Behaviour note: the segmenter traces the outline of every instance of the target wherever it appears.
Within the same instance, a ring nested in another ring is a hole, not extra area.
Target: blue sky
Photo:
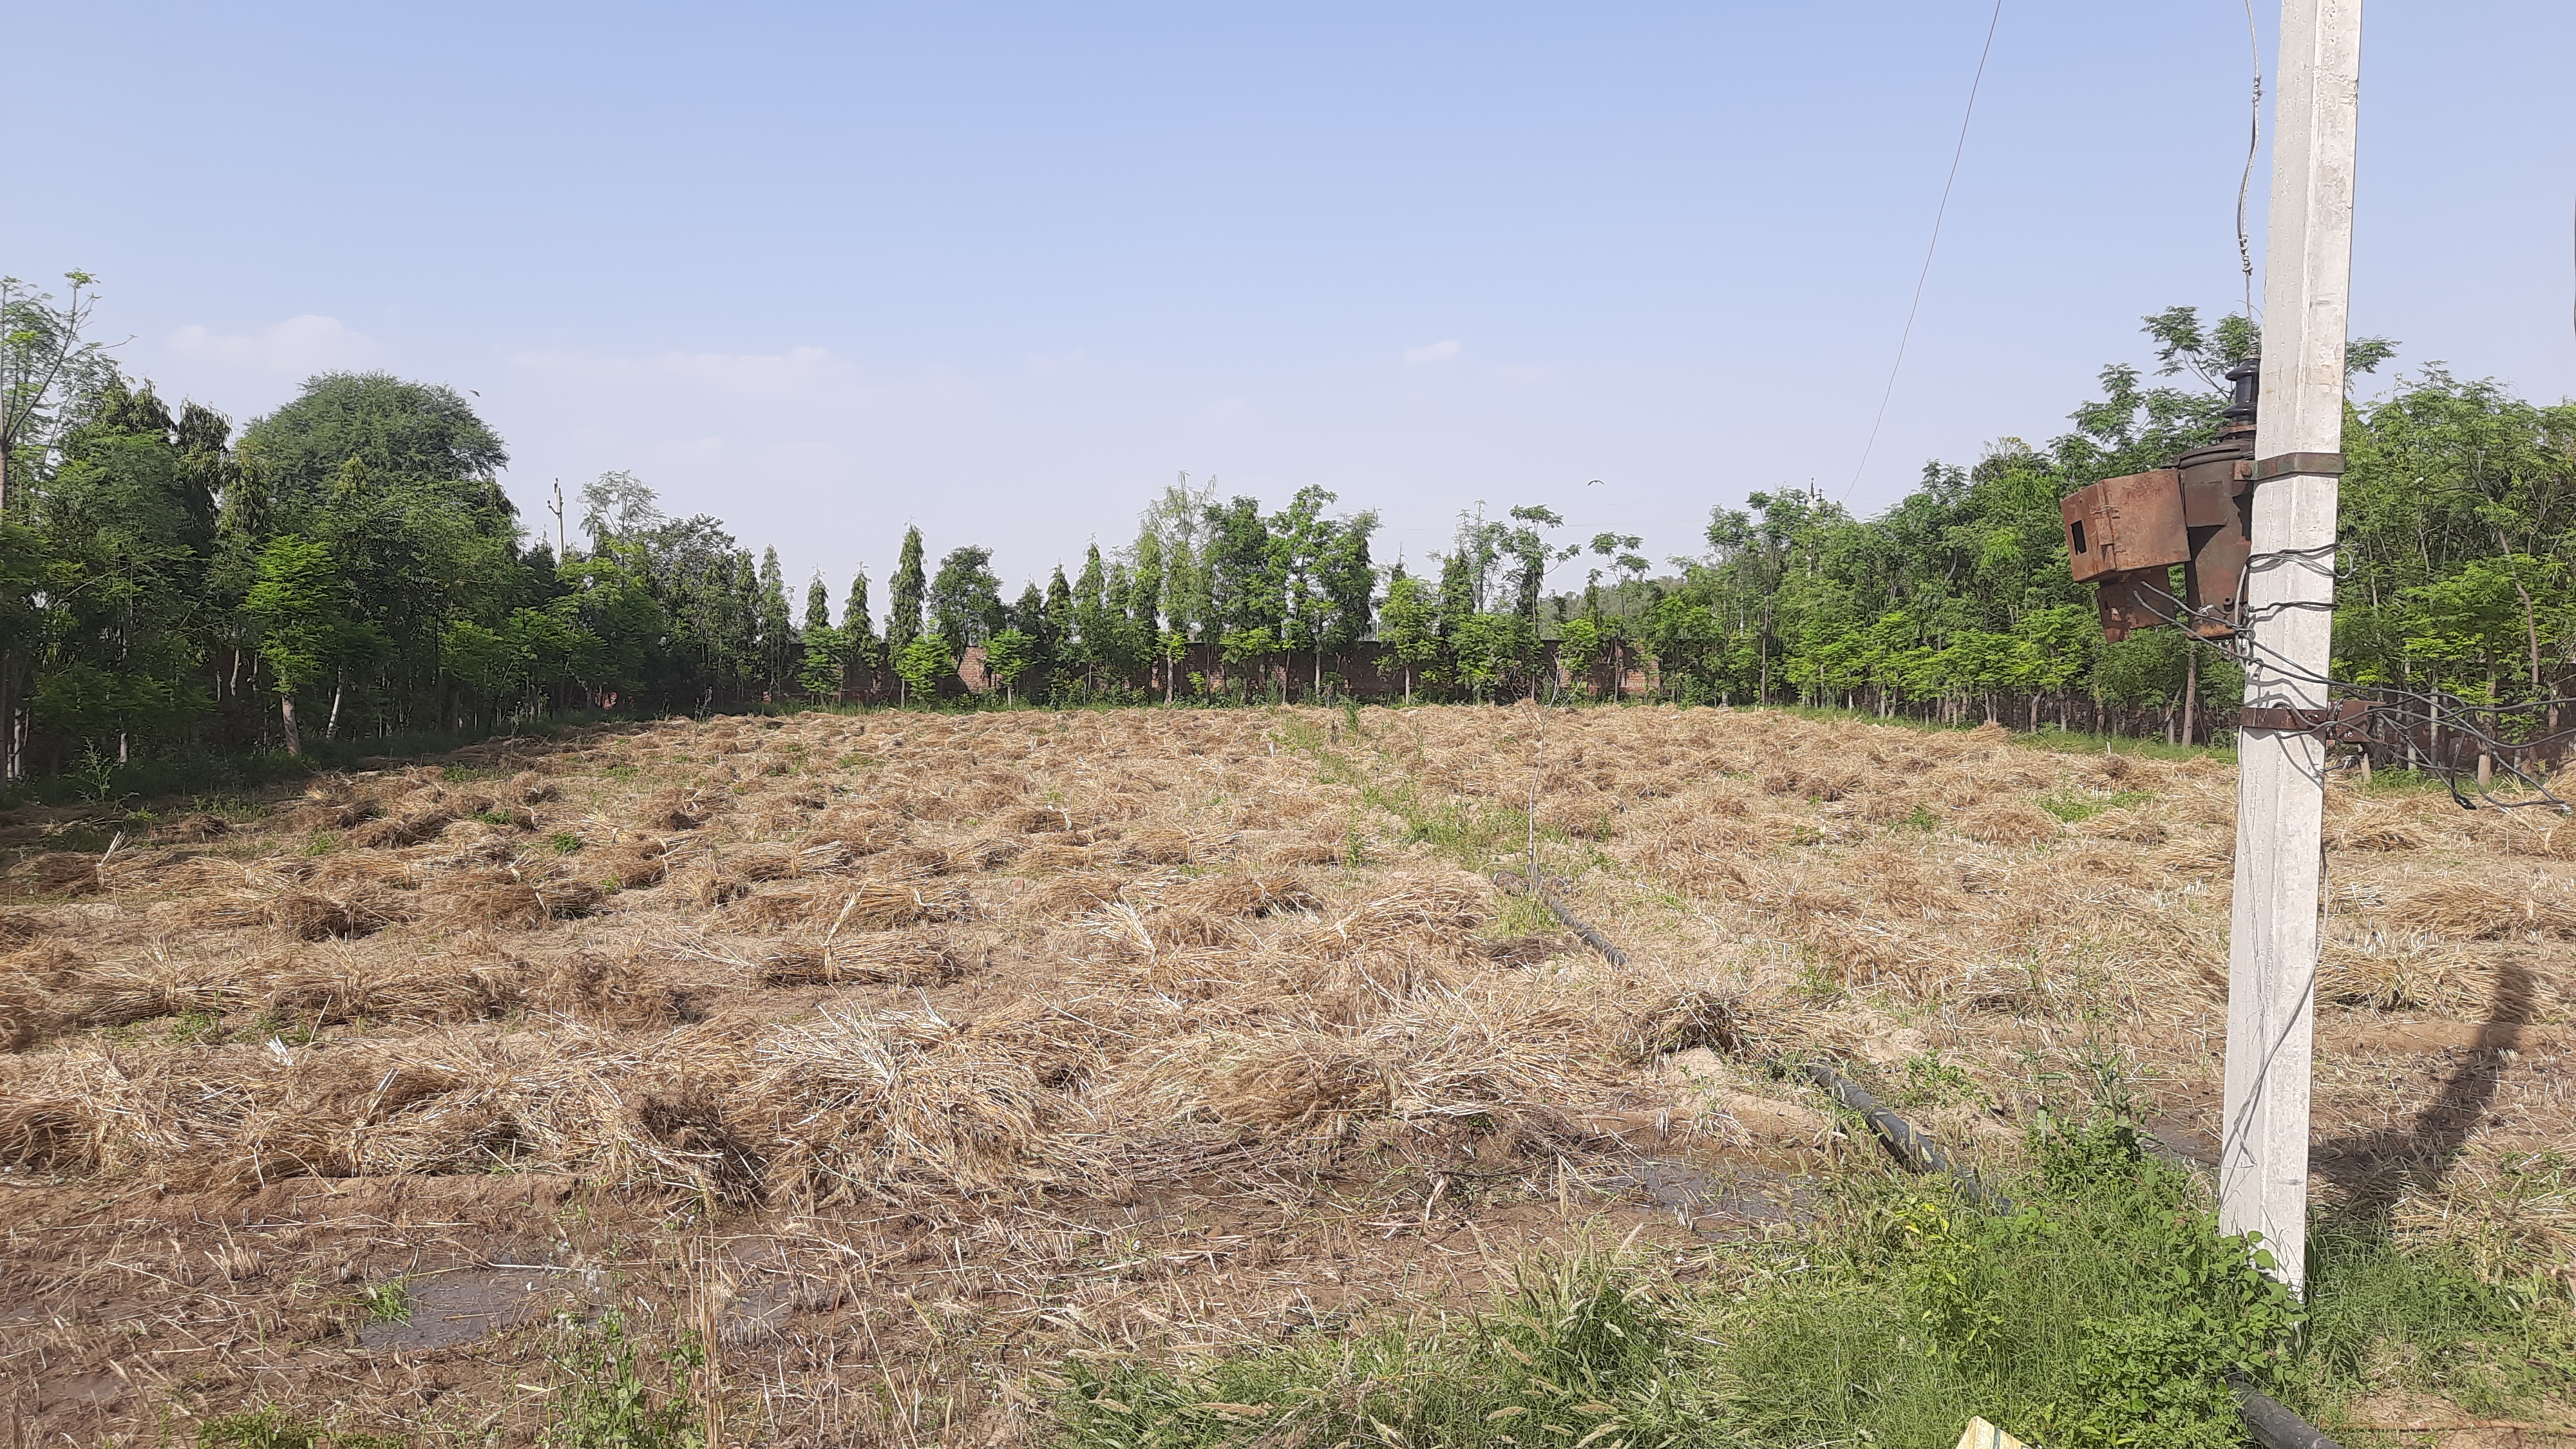
[[[1861,465],[1989,16],[1987,3],[1097,6],[16,6],[0,270],[34,280],[83,266],[106,279],[101,319],[131,369],[244,420],[285,400],[313,368],[363,365],[470,389],[515,454],[507,482],[533,523],[546,488],[621,467],[839,588],[857,564],[881,584],[903,526],[918,522],[933,550],[986,543],[1009,583],[1132,535],[1134,513],[1180,470],[1277,503],[1310,482],[1385,516],[1381,558],[1440,548],[1460,507],[1548,502],[1581,531],[1638,532],[1657,556],[1693,550],[1710,506],[1810,480],[1867,512],[1899,496],[1929,457],[1968,462],[1995,436],[2051,437],[2109,359],[2146,360],[2136,319],[2177,301],[2221,311],[2239,292],[2232,227],[2250,76],[2242,0],[2005,5],[1942,242],[1882,436]],[[2354,327],[2551,401],[2576,390],[2570,291],[2576,5],[2375,0],[2366,37]],[[2257,0],[2267,73],[2276,6]]]

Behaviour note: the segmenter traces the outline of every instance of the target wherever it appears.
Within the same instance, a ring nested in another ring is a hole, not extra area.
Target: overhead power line
[[[1962,159],[1976,101],[2000,18],[2002,0],[1996,1],[1965,106],[1954,151],[1905,323],[1873,426],[1851,480],[1843,490],[1846,496],[1859,480],[1874,449],[1903,362],[1937,248],[1947,208]]]
[[[2244,310],[2249,323],[2254,319],[2253,280],[2254,276],[2247,214],[2251,174],[2259,152],[2263,87],[2259,34],[2251,0],[2246,0],[2245,6],[2253,68],[2251,112],[2248,151],[2241,177],[2235,217],[2237,241],[2244,287]]]

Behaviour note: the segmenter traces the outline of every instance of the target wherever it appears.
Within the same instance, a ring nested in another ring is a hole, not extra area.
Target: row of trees
[[[880,617],[862,573],[834,600],[818,576],[795,610],[774,549],[754,555],[711,516],[671,518],[640,479],[608,472],[580,491],[577,534],[560,504],[554,539],[527,530],[499,485],[507,449],[456,391],[375,374],[326,374],[244,429],[194,401],[173,408],[83,337],[95,293],[78,274],[64,300],[0,279],[0,757],[11,774],[89,754],[302,744],[305,737],[469,729],[563,709],[707,710],[758,700],[961,696],[960,662],[1003,699],[1134,700],[1331,692],[1357,684],[1431,699],[1570,688],[1708,702],[1798,701],[2024,724],[2197,733],[2236,702],[2233,667],[2164,630],[2106,645],[2066,567],[2057,503],[2073,487],[2160,464],[2215,432],[2223,371],[2257,341],[2241,317],[2208,327],[2187,307],[2147,319],[2158,371],[2114,364],[2066,433],[2040,446],[2005,437],[1972,466],[1934,465],[1896,507],[1866,519],[1811,491],[1761,492],[1713,512],[1699,552],[1655,567],[1633,535],[1576,536],[1543,504],[1469,514],[1421,574],[1372,560],[1377,518],[1310,486],[1276,509],[1183,477],[1144,508],[1133,539],[1009,593],[980,545],[931,558],[918,528],[905,533]],[[2346,676],[2508,701],[2557,692],[2576,657],[2576,603],[2565,578],[2576,529],[2576,407],[2535,405],[2432,365],[2351,412],[2337,667]],[[2385,342],[2355,343],[2356,372],[2386,361]],[[1549,589],[1579,559],[1581,588]]]
[[[2222,656],[2163,629],[2105,643],[2087,591],[2070,580],[2058,500],[2094,480],[2157,467],[2214,436],[2226,370],[2259,342],[2241,316],[2206,327],[2190,308],[2146,318],[2159,380],[2123,363],[2101,371],[2102,396],[2074,410],[2071,430],[2041,447],[2004,437],[1974,466],[1929,465],[1915,491],[1880,516],[1860,520],[1813,492],[1753,493],[1745,510],[1715,510],[1702,556],[1678,561],[1679,575],[1624,594],[1621,626],[1657,664],[1660,687],[1683,699],[1796,699],[1946,716],[2203,735],[2241,702],[2242,674]],[[2462,381],[2437,362],[2347,412],[2335,674],[2351,682],[2444,691],[2473,702],[2508,704],[2563,693],[2576,658],[2576,597],[2566,585],[2576,534],[2576,405],[2533,406],[2492,381]],[[2394,346],[2374,337],[2353,342],[2347,366],[2362,375],[2386,363]]]

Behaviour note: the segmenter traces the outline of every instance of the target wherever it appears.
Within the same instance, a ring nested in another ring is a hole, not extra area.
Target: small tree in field
[[[1603,661],[1611,636],[1610,631],[1594,618],[1578,617],[1567,621],[1562,625],[1559,646],[1559,661],[1588,696],[1594,693],[1590,678],[1592,670]]]
[[[944,641],[934,632],[926,632],[916,636],[897,652],[894,662],[895,671],[908,689],[903,702],[908,703],[909,692],[935,694],[938,683],[944,675],[953,674],[956,665]]]
[[[1178,672],[1180,663],[1186,658],[1189,642],[1186,632],[1177,628],[1170,628],[1162,631],[1157,638],[1157,648],[1163,667],[1163,680],[1165,688],[1165,703],[1172,703],[1175,691],[1175,676]]]
[[[245,597],[244,608],[259,627],[259,654],[276,678],[285,746],[289,755],[300,755],[300,734],[294,708],[295,689],[314,681],[328,665],[339,629],[338,574],[327,544],[290,534],[274,538],[259,555],[257,578]]]
[[[985,662],[990,673],[1001,680],[1005,688],[1006,704],[1015,704],[1015,686],[1017,679],[1029,670],[1036,661],[1036,639],[1016,627],[1007,627],[992,635],[985,643]]]
[[[1235,679],[1237,666],[1248,666],[1258,661],[1265,661],[1276,645],[1271,632],[1262,628],[1247,628],[1225,632],[1219,640],[1220,657],[1230,679]],[[1250,680],[1248,673],[1242,676],[1245,699],[1249,700]]]
[[[1517,614],[1494,611],[1474,613],[1459,621],[1452,638],[1457,681],[1470,687],[1475,702],[1483,703],[1487,689],[1500,682],[1516,668],[1525,667],[1536,652],[1535,629]]]
[[[1436,659],[1440,646],[1437,597],[1421,579],[1400,574],[1391,582],[1379,613],[1378,637],[1399,662],[1404,674],[1405,701],[1411,703],[1415,668]]]

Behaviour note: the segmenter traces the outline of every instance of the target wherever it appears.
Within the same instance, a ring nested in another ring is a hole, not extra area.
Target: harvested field
[[[554,1312],[615,1301],[654,1343],[686,1328],[711,1349],[695,1389],[741,1441],[1021,1443],[1044,1431],[1047,1373],[1073,1354],[1196,1355],[1482,1296],[1521,1249],[1599,1228],[1685,1258],[1713,1240],[1778,1230],[1810,1176],[1854,1149],[1813,1097],[1761,1070],[1766,1058],[1837,1058],[1971,1161],[2009,1162],[2034,1111],[2120,1078],[2183,1156],[2215,1148],[2235,780],[2226,761],[2040,751],[1992,729],[1941,733],[1769,711],[1518,708],[833,715],[607,726],[547,744],[496,741],[420,767],[333,777],[229,819],[179,812],[108,856],[30,849],[0,880],[0,1208],[12,1229],[0,1283],[0,1377],[29,1439],[91,1441],[275,1402],[344,1429],[479,1446],[533,1441],[562,1344]],[[2567,1044],[2576,1038],[2576,859],[2562,826],[2461,812],[2442,794],[2336,785],[2330,800],[2317,1102],[2319,1195],[2508,1271],[2576,1272]],[[1489,874],[1526,863],[1534,775],[1541,872],[1631,960],[1613,968]]]

